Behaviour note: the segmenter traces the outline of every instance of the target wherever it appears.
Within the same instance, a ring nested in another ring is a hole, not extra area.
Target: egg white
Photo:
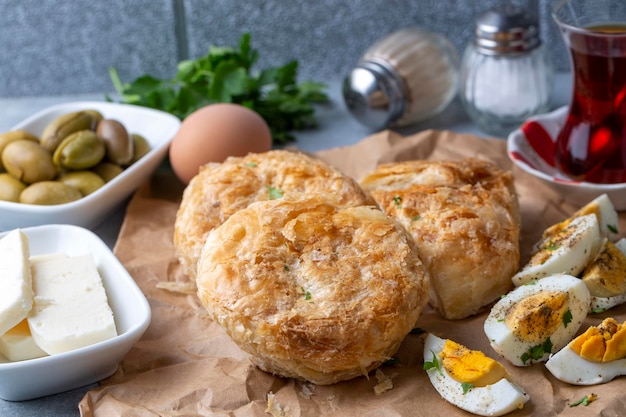
[[[595,257],[602,245],[603,240],[597,216],[593,213],[574,218],[564,231],[559,234],[559,245],[553,248],[545,249],[551,245],[552,237],[546,237],[536,245],[538,250],[526,265],[512,277],[513,284],[518,287],[533,280],[540,279],[553,274],[562,273],[573,275],[579,274]],[[544,261],[538,262],[535,257],[539,254],[548,257]]]
[[[603,194],[593,199],[577,212],[594,212],[598,217],[601,233],[602,236],[612,240],[616,236],[617,228],[619,223],[617,210],[616,212],[613,204],[607,194]]]
[[[515,366],[528,366],[534,363],[546,361],[551,353],[558,351],[571,341],[582,324],[589,310],[591,296],[585,284],[578,278],[564,274],[555,274],[516,288],[499,300],[492,308],[484,323],[484,331],[488,338],[493,349]],[[505,320],[507,312],[517,303],[528,297],[543,291],[563,291],[568,293],[569,310],[571,314],[571,321],[558,327],[549,337],[551,344],[551,349],[545,352],[541,358],[524,358],[529,351],[538,344],[523,340],[517,336],[507,327]]]
[[[449,375],[442,365],[438,369],[432,367],[426,371],[433,386],[446,401],[464,410],[474,414],[485,416],[501,416],[517,409],[521,409],[530,398],[521,387],[504,378],[493,384],[482,387],[473,387],[464,393],[463,385]],[[425,340],[424,351],[424,362],[433,361],[433,356],[440,360],[439,355],[443,348],[446,340],[429,333]]]
[[[593,362],[579,356],[575,351],[570,348],[570,344],[551,356],[545,364],[551,374],[561,381],[575,385],[594,385],[608,382],[621,375],[626,375],[626,359],[620,359],[608,362]]]

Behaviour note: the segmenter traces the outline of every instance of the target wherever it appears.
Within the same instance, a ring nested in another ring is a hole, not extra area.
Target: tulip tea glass
[[[556,140],[555,160],[558,169],[574,179],[597,183],[626,183],[626,0],[562,0],[553,8],[553,18],[559,28],[569,52],[573,74],[573,93],[566,121]]]

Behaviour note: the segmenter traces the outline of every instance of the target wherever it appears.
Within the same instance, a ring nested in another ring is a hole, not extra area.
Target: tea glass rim
[[[558,17],[558,12],[569,3],[577,0],[560,0],[554,4],[551,14],[553,20],[559,28],[578,33],[589,35],[600,38],[617,38],[626,37],[626,32],[603,32],[593,31],[586,28],[567,23]],[[621,21],[618,20],[614,21],[599,22],[601,23],[612,24],[617,24],[626,27],[626,21]]]

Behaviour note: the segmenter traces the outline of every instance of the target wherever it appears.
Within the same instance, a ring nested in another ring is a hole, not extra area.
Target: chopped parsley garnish
[[[402,197],[398,196],[394,196],[393,199],[394,205],[397,207],[395,208],[400,208],[402,204]]]
[[[523,285],[527,285],[527,286],[531,285],[535,285],[539,282],[538,281],[537,279],[534,279],[530,281]]]
[[[615,234],[619,233],[618,232],[618,230],[617,226],[609,224],[607,224],[607,229],[608,227],[609,231]]]
[[[591,313],[594,314],[598,314],[603,312],[606,311],[606,308],[595,308],[591,310]]]
[[[474,384],[472,383],[463,382],[462,384],[463,394],[467,394],[474,386]]]
[[[411,220],[416,221],[421,219],[421,216],[420,215],[416,215],[411,218],[413,219]]]
[[[290,269],[288,265],[284,265],[284,271],[289,271]]]
[[[440,367],[436,354],[431,350],[433,357],[432,361],[425,361],[423,367],[423,369],[427,371],[434,368],[435,369],[443,376],[443,373]]]
[[[552,352],[552,343],[549,337],[543,344],[535,346],[531,348],[526,352],[520,356],[520,358],[524,364],[529,360],[538,360],[542,359],[545,354]]]
[[[284,193],[283,191],[277,188],[270,186],[268,186],[268,188],[269,196],[270,200],[278,199],[283,197]]]
[[[563,321],[564,327],[566,328],[568,324],[572,321],[573,317],[571,311],[572,310],[567,310],[564,314],[562,319]]]
[[[589,404],[597,399],[597,395],[592,393],[589,395],[585,396],[579,400],[573,403],[569,404],[570,407],[575,407],[579,405],[588,406]]]
[[[255,162],[251,162],[244,164],[249,167],[257,167],[257,163]]]
[[[311,298],[311,293],[308,291],[303,288],[305,287],[301,287],[301,289],[304,295],[305,299],[306,300],[310,300]]]
[[[546,250],[553,251],[558,249],[561,245],[561,244],[551,241],[545,246],[545,248]]]

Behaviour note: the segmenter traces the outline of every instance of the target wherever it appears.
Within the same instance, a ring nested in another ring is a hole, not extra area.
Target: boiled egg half
[[[562,228],[554,229],[551,233],[545,234],[541,241],[536,246],[536,250],[526,265],[512,277],[513,285],[518,286],[537,280],[556,273],[565,273],[571,275],[578,275],[595,257],[601,249],[603,241],[597,216],[593,213],[574,218]]]
[[[606,194],[602,194],[594,199],[578,210],[570,217],[550,227],[545,230],[543,236],[545,237],[555,233],[564,228],[575,218],[589,214],[593,214],[597,217],[600,228],[601,236],[610,240],[614,240],[618,232],[618,214],[613,205],[610,199]]]
[[[565,274],[556,274],[529,283],[516,288],[501,298],[492,308],[484,323],[484,331],[495,351],[516,366],[527,366],[537,362],[546,361],[551,353],[558,351],[571,341],[579,329],[589,310],[591,296],[588,289],[581,279]]]
[[[548,370],[558,379],[571,384],[580,385],[593,385],[608,382],[618,376],[626,374],[626,323],[619,324],[612,318],[606,318],[597,326],[591,326],[583,333],[572,341],[564,348],[549,358],[545,365]]]
[[[607,241],[603,248],[594,261],[585,268],[581,275],[581,278],[588,288],[591,295],[591,299],[590,312],[601,312],[626,302],[626,239],[622,238],[618,242],[614,243]]]
[[[474,414],[485,416],[501,416],[517,409],[521,409],[530,398],[528,394],[519,386],[509,380],[510,377],[502,364],[487,356],[481,351],[471,350],[464,346],[448,339],[443,339],[429,333],[425,339],[424,352],[424,367],[434,388],[448,402],[464,410]]]

